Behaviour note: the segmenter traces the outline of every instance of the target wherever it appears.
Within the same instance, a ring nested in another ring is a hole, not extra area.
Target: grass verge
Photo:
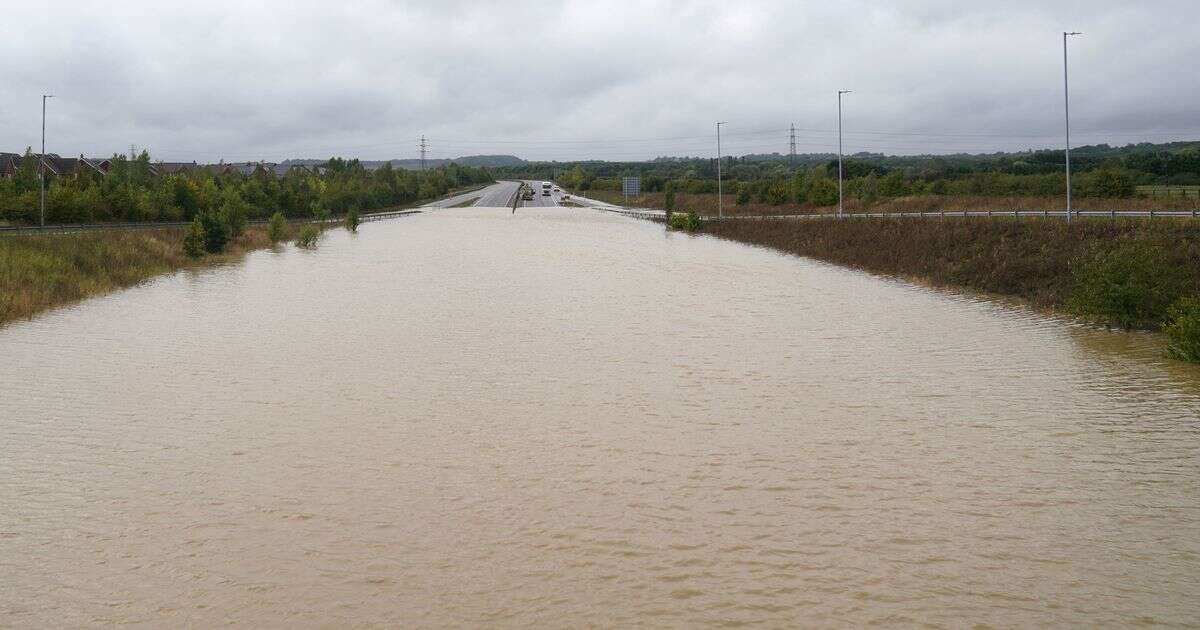
[[[134,285],[154,276],[185,268],[194,268],[238,259],[249,251],[271,246],[267,225],[250,227],[230,243],[224,253],[205,256],[198,260],[186,257],[183,246],[185,228],[130,230],[103,230],[64,234],[0,238],[0,326],[12,321],[29,318],[42,311]]]
[[[1072,306],[1079,281],[1075,268],[1087,265],[1105,252],[1119,250],[1156,252],[1144,264],[1158,267],[1138,274],[1179,278],[1181,295],[1200,295],[1200,223],[1188,220],[1081,220],[1068,225],[1060,219],[881,219],[713,222],[704,224],[702,231],[724,238],[771,247],[783,251],[874,272],[911,279],[928,285],[957,288],[1018,299],[1043,310],[1079,314]],[[1114,273],[1118,290],[1137,286]],[[1115,326],[1120,322],[1082,316]]]
[[[868,204],[857,198],[846,198],[844,208],[847,213],[868,212],[927,212],[998,211],[1026,210],[1030,211],[1061,210],[1065,207],[1065,198],[1054,197],[948,196],[925,195],[894,198]],[[1075,198],[1072,207],[1078,210],[1189,210],[1196,207],[1198,198],[1162,197],[1118,199]],[[791,203],[776,205],[754,202],[738,206],[734,194],[724,194],[723,214],[727,216],[764,216],[798,214],[836,214],[836,205],[821,206],[810,203],[799,204]],[[632,207],[665,209],[665,193],[652,193],[626,198],[619,192],[605,191],[585,191],[580,194],[605,202]],[[703,217],[718,216],[718,198],[716,194],[677,193],[674,210],[680,212],[693,211]]]

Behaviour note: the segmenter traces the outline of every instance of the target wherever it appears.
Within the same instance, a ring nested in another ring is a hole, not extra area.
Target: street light
[[[1077,32],[1063,32],[1064,89],[1065,133],[1066,144],[1065,155],[1066,177],[1066,215],[1068,224],[1070,223],[1072,211],[1071,202],[1071,182],[1070,159],[1070,129],[1069,106],[1068,64],[1067,57],[1067,40],[1069,36],[1081,35],[1083,33]]]
[[[717,154],[718,188],[718,217],[723,219],[723,204],[722,185],[721,162],[720,131],[721,125],[726,124],[726,122],[722,121],[716,123],[717,141]]]
[[[48,98],[53,98],[55,95],[44,95],[42,97],[42,143],[39,164],[40,204],[40,225],[45,227],[45,186],[44,182],[45,178],[45,136],[46,102]]]
[[[843,150],[842,127],[842,94],[852,93],[850,90],[838,90],[838,131],[839,135],[838,154],[838,217],[842,219],[843,213]]]

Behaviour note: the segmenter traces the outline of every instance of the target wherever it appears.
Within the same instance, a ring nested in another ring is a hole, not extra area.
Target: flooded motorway
[[[0,626],[484,626],[855,627],[869,624],[962,627],[1189,625],[1200,619],[1200,369],[1163,359],[1160,338],[1077,327],[1031,312],[713,238],[663,232],[663,226],[586,209],[446,209],[327,233],[317,250],[256,251],[237,264],[161,277],[143,285],[0,329]]]

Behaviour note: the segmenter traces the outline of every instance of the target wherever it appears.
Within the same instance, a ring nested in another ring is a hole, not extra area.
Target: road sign
[[[635,196],[640,194],[640,184],[641,182],[640,177],[622,177],[622,185],[623,193],[626,197],[631,196]]]

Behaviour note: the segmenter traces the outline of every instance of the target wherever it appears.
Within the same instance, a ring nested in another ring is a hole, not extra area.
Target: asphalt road
[[[519,185],[517,181],[501,181],[481,189],[465,193],[426,204],[422,208],[448,208],[462,205],[474,199],[472,206],[499,207],[505,207],[511,205],[511,200]]]
[[[467,192],[426,204],[420,208],[453,208],[475,199],[471,205],[493,208],[508,208],[512,202],[512,196],[522,182],[512,181],[499,181],[478,191]],[[523,183],[533,188],[533,199],[523,200],[518,208],[555,208],[563,198],[563,191],[541,194],[541,180],[524,180]],[[618,210],[616,206],[581,197],[580,202],[585,205],[594,205],[605,209]]]
[[[542,180],[526,180],[523,182],[533,188],[534,194],[532,200],[522,200],[521,207],[553,207],[558,206],[561,199],[562,192],[555,193],[553,192],[548,196],[542,196]]]

